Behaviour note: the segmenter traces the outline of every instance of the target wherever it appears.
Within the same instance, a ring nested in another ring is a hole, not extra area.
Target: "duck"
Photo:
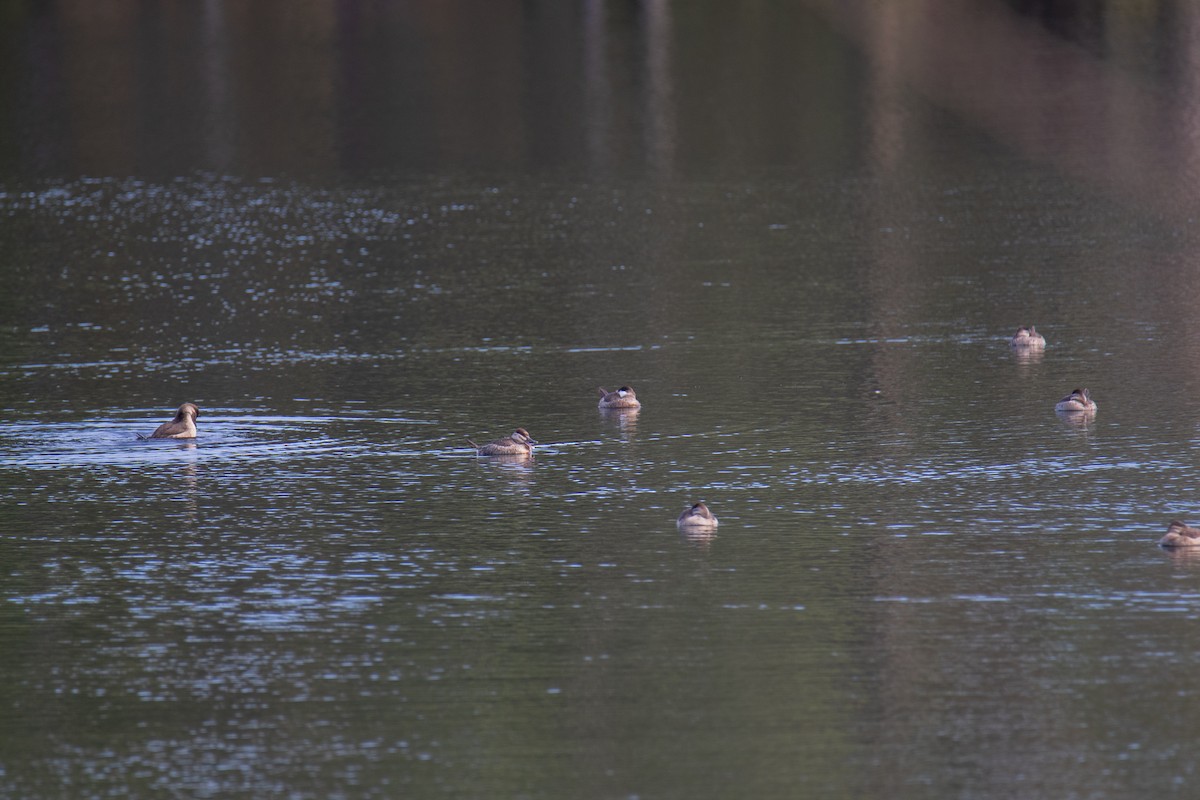
[[[1035,326],[1030,326],[1029,328],[1021,327],[1011,339],[1011,346],[1016,348],[1043,349],[1045,346],[1045,338],[1037,332]]]
[[[712,514],[704,502],[697,502],[681,513],[677,519],[677,525],[682,528],[714,528],[718,526],[718,518]]]
[[[1200,546],[1200,529],[1191,527],[1178,520],[1174,520],[1170,522],[1166,533],[1158,543],[1163,547],[1181,547]]]
[[[1076,412],[1095,412],[1098,406],[1091,398],[1088,388],[1080,389],[1076,388],[1068,395],[1060,400],[1055,407],[1055,411]]]
[[[467,440],[480,456],[520,455],[525,456],[532,455],[533,447],[537,443],[524,428],[519,427],[509,436],[480,445],[468,438]]]
[[[634,391],[630,386],[624,385],[614,392],[609,392],[601,386],[598,390],[601,398],[597,406],[602,409],[637,409],[641,407]]]
[[[197,437],[196,419],[200,416],[200,408],[191,402],[185,402],[179,408],[173,420],[162,424],[149,437],[138,433],[138,438],[143,440],[168,438],[177,439],[193,439]]]

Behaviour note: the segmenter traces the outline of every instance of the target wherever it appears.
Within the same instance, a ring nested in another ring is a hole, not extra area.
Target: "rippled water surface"
[[[1175,82],[1194,12],[1163,5],[1178,25],[1146,28],[1119,2],[1094,17],[1028,18],[999,3],[898,19],[838,5],[756,14],[647,2],[632,10],[588,3],[572,11],[447,4],[322,4],[257,13],[211,3],[199,20],[116,3],[107,17],[74,5],[14,14],[6,42],[0,166],[0,797],[1189,797],[1199,776],[1190,753],[1200,647],[1200,557],[1155,546],[1171,518],[1195,516],[1200,329],[1190,322],[1200,299],[1187,99]],[[539,441],[533,458],[478,458],[468,443],[503,437],[521,425]],[[186,400],[202,408],[195,441],[141,440]],[[1044,101],[1064,74],[1109,102],[1109,117]],[[991,42],[1045,66],[1012,86],[994,85]],[[715,532],[681,534],[675,516],[702,498],[721,519]],[[641,412],[599,411],[597,387],[635,386]],[[130,99],[174,97],[173,86],[203,88],[169,120]],[[1058,398],[1086,385],[1100,405],[1094,418],[1054,412]],[[1031,322],[1048,338],[1045,353],[1014,353],[1007,339]],[[253,33],[288,70],[251,59]],[[941,24],[978,45],[966,61]],[[195,54],[184,43],[193,25],[208,38]],[[122,131],[154,143],[132,155]],[[968,100],[950,74],[979,88]],[[122,41],[147,62],[127,64]]]

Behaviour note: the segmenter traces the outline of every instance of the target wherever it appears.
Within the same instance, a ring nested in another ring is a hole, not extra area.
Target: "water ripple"
[[[389,426],[425,425],[429,422],[399,417],[375,418],[367,422],[356,416],[252,416],[224,413],[218,421],[202,422],[201,434],[194,440],[138,440],[163,421],[92,418],[84,422],[28,422],[0,423],[0,468],[53,469],[87,466],[131,467],[194,460],[202,456],[207,461],[292,461],[313,458],[350,458],[379,454],[378,437],[354,431],[355,426],[380,424]],[[407,442],[415,448],[417,437],[407,438],[390,426],[387,438],[390,453]]]

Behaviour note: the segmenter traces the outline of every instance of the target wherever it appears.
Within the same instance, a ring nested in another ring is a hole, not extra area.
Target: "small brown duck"
[[[1158,543],[1163,547],[1183,547],[1200,546],[1200,529],[1191,527],[1178,520],[1172,520],[1166,533]]]
[[[697,502],[680,514],[677,520],[677,525],[682,528],[714,528],[718,526],[718,519],[707,507],[704,502]]]
[[[524,428],[518,428],[509,436],[480,445],[469,439],[467,440],[476,450],[478,456],[490,456],[513,455],[527,456],[532,455],[533,447],[537,443]]]
[[[148,437],[138,433],[138,438],[143,440],[167,438],[178,439],[192,439],[197,437],[196,419],[200,416],[200,410],[194,403],[186,402],[180,406],[174,419],[161,425]]]
[[[636,409],[642,407],[634,391],[630,386],[624,385],[614,392],[609,392],[602,387],[598,389],[600,396],[598,407],[602,409]]]
[[[1030,326],[1029,328],[1021,327],[1011,339],[1011,346],[1015,348],[1034,349],[1045,349],[1045,340],[1043,336],[1037,332],[1035,326]]]
[[[1055,411],[1072,412],[1082,412],[1091,413],[1096,411],[1098,406],[1091,398],[1088,388],[1080,389],[1076,388],[1068,395],[1060,400],[1055,407]]]

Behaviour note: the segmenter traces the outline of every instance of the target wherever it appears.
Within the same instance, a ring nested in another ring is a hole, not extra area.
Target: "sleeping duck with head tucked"
[[[480,445],[468,438],[467,440],[479,456],[530,456],[537,441],[532,438],[527,430],[523,428],[518,428],[509,436]]]
[[[609,392],[602,387],[598,389],[600,396],[598,407],[602,409],[638,409],[641,405],[633,389],[627,385],[623,385],[617,391]]]
[[[1068,395],[1062,398],[1055,406],[1055,411],[1066,412],[1081,412],[1090,413],[1095,412],[1097,408],[1097,404],[1091,399],[1089,390],[1087,388],[1081,389],[1076,388]]]
[[[1024,349],[1045,349],[1045,338],[1040,334],[1033,325],[1028,328],[1020,327],[1011,340],[1011,346],[1015,348]]]
[[[707,507],[704,502],[697,502],[680,514],[677,520],[677,525],[681,528],[714,528],[718,526],[718,519]]]
[[[1191,527],[1178,520],[1172,520],[1166,533],[1159,542],[1159,546],[1170,548],[1200,546],[1200,529]]]
[[[180,406],[174,419],[161,425],[148,437],[138,433],[138,438],[143,440],[168,438],[177,439],[193,439],[197,437],[196,419],[200,416],[200,410],[196,405],[190,402],[186,402]]]

